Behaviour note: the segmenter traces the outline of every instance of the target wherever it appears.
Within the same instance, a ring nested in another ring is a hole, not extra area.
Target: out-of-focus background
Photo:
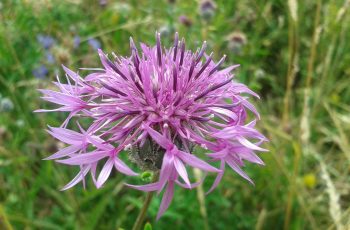
[[[245,169],[255,182],[255,187],[228,169],[218,188],[211,194],[203,198],[200,191],[177,189],[171,207],[159,221],[154,221],[161,198],[153,199],[146,219],[154,229],[349,229],[350,223],[350,18],[349,10],[350,1],[339,0],[329,1],[266,0],[252,1],[239,0],[235,1],[143,0],[122,1],[72,0],[68,1],[50,0],[0,0],[0,229],[130,229],[142,205],[145,193],[125,188],[122,184],[129,179],[115,173],[102,189],[95,189],[90,180],[85,191],[80,184],[67,191],[61,192],[61,188],[77,173],[76,169],[41,160],[63,146],[45,132],[46,125],[59,126],[66,115],[57,113],[36,114],[32,111],[46,105],[39,97],[38,88],[50,88],[56,74],[63,76],[61,63],[76,71],[81,67],[101,67],[96,50],[100,48],[109,53],[113,51],[124,56],[129,54],[129,36],[133,37],[135,41],[155,45],[155,30],[162,34],[163,45],[171,45],[175,31],[185,37],[189,48],[194,49],[205,39],[217,62],[224,53],[228,56],[225,65],[240,64],[236,79],[245,83],[263,98],[254,102],[261,114],[258,128],[271,140],[265,146],[271,152],[260,154],[267,166],[246,165]],[[205,192],[210,186],[214,177],[210,175],[203,187]]]

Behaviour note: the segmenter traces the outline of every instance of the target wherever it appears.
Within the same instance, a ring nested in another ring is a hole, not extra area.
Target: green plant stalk
[[[284,99],[284,106],[282,120],[283,127],[286,128],[289,121],[290,105],[290,99],[292,95],[292,87],[294,82],[295,74],[298,68],[297,65],[297,59],[298,41],[297,37],[298,35],[297,30],[298,32],[297,21],[298,19],[293,17],[297,17],[297,15],[293,16],[293,12],[290,12],[289,20],[288,37],[288,48],[289,52],[288,65],[287,75],[286,92]]]
[[[290,225],[291,216],[292,210],[292,204],[296,189],[295,190],[296,184],[295,180],[291,180],[290,185],[293,188],[291,188],[289,193],[288,196],[287,204],[285,216],[284,227],[285,230],[289,229]],[[292,178],[297,178],[299,169],[299,165],[301,157],[301,150],[300,145],[299,145],[295,142],[294,141],[293,146],[295,155],[294,156],[293,176]]]
[[[7,230],[13,230],[13,229],[8,220],[5,212],[1,205],[0,206],[0,229]]]
[[[315,102],[313,105],[313,108],[312,115],[316,114],[320,111],[317,110],[322,107],[320,106],[323,102],[324,101],[322,96],[325,92],[325,90],[326,84],[330,77],[335,65],[332,66],[333,63],[338,63],[333,60],[334,53],[338,45],[339,40],[340,36],[340,33],[336,31],[334,33],[332,26],[327,29],[332,32],[330,36],[330,41],[328,44],[328,49],[326,55],[322,64],[322,74],[319,81],[318,90],[316,91]],[[337,17],[334,22],[340,27],[344,27],[346,22],[348,21],[344,20],[346,13],[348,10],[350,6],[350,0],[346,0],[341,8],[338,10]]]
[[[310,116],[310,95],[312,78],[314,70],[314,63],[316,56],[316,51],[317,45],[319,38],[319,25],[321,9],[321,0],[318,0],[317,3],[316,14],[314,22],[314,30],[312,39],[312,43],[310,49],[310,56],[308,62],[308,67],[307,72],[306,83],[304,93],[304,97],[303,108],[300,125],[300,132],[301,142],[305,145],[307,145],[309,140],[310,132],[310,126],[309,122]]]
[[[197,198],[199,202],[200,206],[200,213],[203,219],[204,229],[204,230],[208,230],[210,229],[209,227],[207,211],[206,209],[204,196],[205,196],[202,183],[197,188]],[[202,173],[199,169],[196,168],[192,171],[194,171],[194,174],[197,181],[201,180],[202,174]]]
[[[140,230],[144,221],[145,216],[149,206],[152,200],[154,193],[155,192],[148,192],[142,208],[136,220],[134,225],[133,226],[132,230]]]
[[[154,192],[148,192],[146,196],[146,198],[143,205],[141,210],[133,226],[132,230],[140,230],[144,221],[146,214],[146,213],[154,195]],[[158,172],[153,175],[152,183],[157,181],[159,177],[159,172]]]

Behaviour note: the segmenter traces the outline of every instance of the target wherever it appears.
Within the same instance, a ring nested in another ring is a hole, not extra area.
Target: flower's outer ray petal
[[[137,176],[138,174],[129,168],[122,160],[117,157],[115,157],[114,160],[114,165],[117,170],[126,175],[133,176]]]
[[[246,152],[241,152],[239,156],[243,159],[248,161],[254,163],[262,165],[265,165],[263,161],[252,151],[244,151]]]
[[[193,155],[182,151],[179,151],[178,157],[187,164],[193,167],[201,169],[205,171],[211,172],[215,172],[217,173],[221,171],[219,170],[205,162],[206,161],[201,160]]]
[[[188,189],[192,189],[197,187],[201,184],[202,184],[206,176],[206,173],[201,179],[200,181],[193,183],[189,184],[191,185],[189,186],[186,184],[179,182],[181,181],[175,180],[175,183],[184,188]]]
[[[77,155],[72,157],[68,159],[60,160],[56,160],[56,162],[69,165],[77,165],[90,164],[96,162],[100,160],[108,155],[105,151],[94,151],[96,152],[91,152],[89,153]]]
[[[144,125],[145,130],[149,133],[154,140],[155,141],[161,146],[165,149],[168,150],[172,149],[174,145],[172,142],[158,132],[151,128],[147,125]]]
[[[74,186],[78,183],[83,180],[83,179],[89,171],[90,170],[90,166],[88,164],[87,166],[83,166],[83,167],[77,175],[66,185],[61,189],[61,191],[66,190]]]
[[[62,158],[66,156],[68,156],[75,153],[82,148],[80,147],[82,146],[76,145],[73,145],[66,147],[60,150],[54,154],[46,158],[43,159],[46,160],[52,160]]]
[[[159,188],[158,193],[161,191],[169,179],[171,174],[173,170],[174,165],[173,160],[174,162],[174,155],[173,157],[172,153],[166,152],[164,155],[162,165],[160,172],[159,181],[160,186],[161,185],[160,190]]]
[[[165,191],[163,195],[159,210],[157,216],[157,220],[159,220],[159,219],[163,214],[169,206],[172,200],[174,193],[174,182],[170,180]]]
[[[108,178],[110,174],[114,164],[114,160],[111,158],[109,158],[103,167],[101,171],[97,180],[96,187],[98,188],[102,187],[102,186]]]
[[[269,151],[256,145],[252,143],[245,138],[240,136],[238,136],[237,139],[241,144],[248,148],[253,149],[251,150],[264,151]]]
[[[220,170],[221,168],[222,172],[218,173],[216,178],[212,186],[208,191],[206,194],[207,196],[210,193],[217,187],[221,180],[224,174],[225,166],[225,162],[222,158],[220,165]]]
[[[160,186],[159,182],[155,182],[157,183],[153,183],[144,185],[138,185],[124,184],[128,187],[138,190],[150,192],[151,191],[155,191],[159,190]]]
[[[227,164],[236,172],[241,176],[250,182],[250,183],[254,185],[254,183],[249,177],[239,166],[232,157],[229,156],[225,158]]]
[[[190,183],[186,169],[183,163],[176,157],[174,159],[174,165],[176,169],[176,170],[180,176],[189,187],[191,187],[191,183]]]

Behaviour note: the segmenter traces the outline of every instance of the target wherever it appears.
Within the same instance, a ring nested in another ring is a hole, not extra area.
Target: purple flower
[[[151,161],[159,174],[159,181],[144,185],[127,185],[138,190],[160,192],[165,189],[157,218],[161,216],[169,206],[173,197],[175,184],[188,190],[198,186],[204,179],[195,183],[191,182],[187,168],[197,168],[207,173],[216,173],[217,177],[210,191],[218,185],[224,173],[226,164],[248,181],[253,182],[241,169],[246,161],[262,165],[263,161],[253,152],[266,150],[259,146],[268,140],[255,129],[255,119],[259,119],[259,115],[254,106],[248,101],[250,95],[259,97],[244,85],[233,80],[234,76],[232,72],[238,65],[219,70],[226,56],[216,63],[212,60],[212,54],[206,55],[206,41],[196,53],[186,50],[184,38],[179,42],[177,32],[173,48],[162,50],[159,32],[156,34],[157,44],[153,48],[141,43],[142,54],[138,51],[132,39],[130,39],[131,57],[116,57],[112,61],[100,50],[98,51],[103,67],[99,69],[91,69],[93,72],[83,77],[65,67],[67,83],[56,82],[59,91],[41,90],[44,99],[58,105],[56,109],[37,111],[42,112],[62,111],[70,113],[60,128],[50,127],[48,132],[54,137],[69,145],[46,159],[53,160],[63,164],[79,166],[80,171],[75,178],[62,189],[67,189],[82,181],[85,186],[85,176],[90,172],[94,184],[99,188],[105,183],[113,169],[126,175],[137,175],[121,160],[120,155],[128,152],[121,151],[130,148],[139,150],[140,159]],[[77,123],[79,132],[68,129],[67,125],[73,117],[89,117],[91,122],[86,131]],[[207,156],[210,160],[198,158],[192,151],[196,145],[208,150]],[[220,169],[215,168],[207,162],[220,161]],[[247,122],[247,112],[255,116],[253,121]],[[104,162],[102,169],[97,173],[97,164]],[[155,164],[160,159],[161,165]]]
[[[56,42],[54,38],[50,36],[46,35],[39,34],[38,36],[37,34],[37,40],[41,45],[44,49],[50,49],[55,43]]]
[[[33,75],[38,79],[43,79],[47,76],[48,72],[48,70],[46,66],[44,65],[40,65],[39,67],[35,68],[32,72]]]
[[[88,45],[89,43],[90,47],[96,50],[100,49],[101,48],[101,44],[100,41],[99,41],[96,39],[92,38],[88,40]]]

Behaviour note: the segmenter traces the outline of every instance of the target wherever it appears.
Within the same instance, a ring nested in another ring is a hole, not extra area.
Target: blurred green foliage
[[[267,166],[248,165],[245,169],[255,182],[255,187],[249,184],[229,169],[217,190],[205,197],[206,216],[200,211],[203,205],[197,198],[198,190],[186,191],[178,188],[170,208],[157,223],[155,218],[160,202],[159,196],[152,201],[147,217],[146,229],[345,229],[350,226],[350,105],[350,27],[349,1],[288,1],[279,0],[239,1],[216,0],[216,7],[210,16],[199,12],[200,1],[166,1],[154,0],[108,1],[105,6],[94,0],[2,0],[0,4],[0,95],[1,104],[0,119],[0,229],[130,229],[133,224],[142,205],[144,194],[124,187],[124,181],[137,183],[148,178],[128,179],[116,173],[101,190],[96,190],[88,179],[86,191],[79,185],[65,192],[58,191],[76,174],[75,169],[40,160],[61,147],[44,131],[47,124],[57,127],[64,118],[64,114],[33,114],[33,110],[45,107],[36,89],[49,87],[56,74],[63,75],[59,64],[64,64],[76,70],[80,67],[100,67],[98,56],[93,44],[100,43],[104,51],[127,55],[129,51],[129,36],[133,37],[136,42],[155,43],[154,34],[156,30],[161,31],[164,45],[171,44],[174,32],[178,31],[186,40],[189,48],[194,49],[205,39],[217,60],[224,54],[228,55],[225,65],[240,64],[236,77],[261,95],[262,99],[255,102],[262,116],[259,127],[271,141],[265,147],[271,151],[261,155]],[[39,35],[52,37],[55,44],[46,50],[38,40]],[[214,178],[210,175],[203,186],[205,191],[209,188]],[[188,24],[178,18],[182,15],[186,17]]]

